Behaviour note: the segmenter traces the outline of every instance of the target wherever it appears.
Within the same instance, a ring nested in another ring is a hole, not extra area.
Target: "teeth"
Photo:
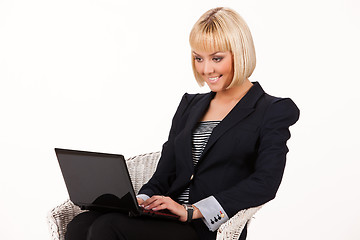
[[[210,82],[211,81],[214,81],[218,79],[220,77],[215,77],[211,78],[209,77]]]

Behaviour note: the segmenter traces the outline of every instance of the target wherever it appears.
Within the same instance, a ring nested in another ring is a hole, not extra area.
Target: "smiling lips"
[[[218,81],[222,76],[221,74],[220,76],[216,77],[208,77],[208,79],[210,83],[214,83]]]

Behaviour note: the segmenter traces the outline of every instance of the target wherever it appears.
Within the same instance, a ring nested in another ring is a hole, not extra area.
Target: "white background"
[[[248,235],[249,240],[271,239],[284,240],[322,239],[333,240],[343,239],[350,240],[360,239],[359,144],[359,83],[360,3],[355,0],[305,0],[301,1],[269,0],[176,1],[66,0],[61,1],[47,0],[0,0],[0,239],[49,239],[46,217],[48,211],[68,198],[53,148],[57,147],[125,154],[127,158],[137,154],[160,150],[167,137],[172,117],[183,93],[205,92],[209,89],[198,87],[192,75],[188,37],[192,26],[202,13],[213,7],[228,6],[239,12],[246,20],[253,34],[258,61],[251,81],[259,81],[265,90],[272,95],[292,98],[301,110],[300,120],[291,128],[292,137],[288,143],[290,149],[286,171],[276,199],[267,204],[256,216]]]

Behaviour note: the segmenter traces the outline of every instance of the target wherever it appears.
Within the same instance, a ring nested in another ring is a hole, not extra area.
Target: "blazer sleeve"
[[[264,115],[260,130],[259,145],[257,155],[255,162],[255,171],[247,178],[236,184],[230,188],[213,195],[225,210],[227,214],[231,217],[241,210],[261,205],[273,199],[275,196],[281,182],[285,166],[288,149],[286,143],[290,136],[289,127],[295,123],[299,117],[299,110],[295,104],[290,98],[282,99],[276,98],[267,109]]]
[[[185,93],[182,98],[173,118],[171,128],[169,133],[168,140],[163,144],[161,156],[158,163],[156,170],[154,174],[148,182],[140,189],[139,194],[145,194],[150,197],[154,195],[162,195],[166,193],[169,189],[176,176],[176,166],[174,150],[174,139],[176,135],[180,119],[196,95],[190,94]]]

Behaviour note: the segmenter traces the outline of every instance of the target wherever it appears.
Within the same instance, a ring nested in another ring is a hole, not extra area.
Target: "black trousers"
[[[151,218],[134,218],[122,213],[110,212],[112,213],[104,213],[92,211],[88,211],[78,215],[68,224],[65,236],[65,240],[142,240],[140,239],[149,240],[155,239],[160,240],[167,240],[171,239],[178,240],[182,240],[186,239],[191,240],[199,240],[198,236],[192,225],[183,223],[176,221],[166,220]]]
[[[114,212],[103,213],[105,212],[88,211],[78,215],[68,224],[65,236],[65,240],[142,240],[140,239],[149,240],[155,239],[158,240],[188,240],[211,239],[216,239],[216,233],[208,231],[205,225],[199,229],[195,230],[194,226],[191,224],[182,223],[177,221],[166,220],[151,218],[139,218],[129,217],[127,214]],[[246,240],[247,231],[246,226],[238,240]]]

